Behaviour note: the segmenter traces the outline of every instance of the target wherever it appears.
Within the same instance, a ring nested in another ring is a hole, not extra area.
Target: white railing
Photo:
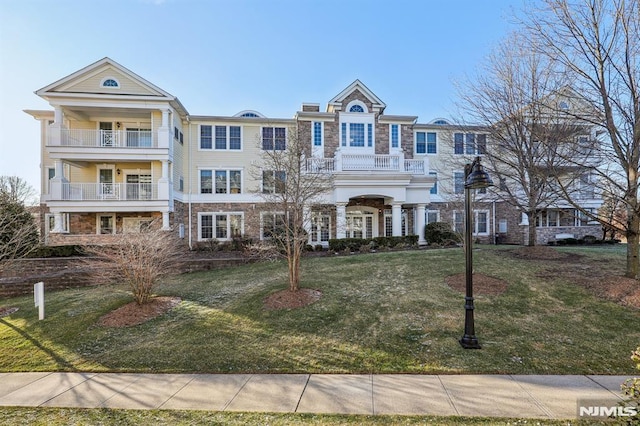
[[[344,154],[338,151],[335,158],[310,158],[306,160],[306,170],[309,172],[324,172],[326,173],[346,171],[367,171],[394,172],[409,173],[413,175],[424,175],[428,173],[428,166],[427,159],[404,159],[403,154],[387,155],[365,154]]]
[[[363,170],[380,170],[399,171],[399,156],[391,155],[378,155],[356,154],[342,154],[342,171]]]
[[[425,164],[424,160],[406,159],[404,161],[404,171],[409,172],[413,174],[420,175],[425,175]]]
[[[335,171],[335,159],[331,158],[308,158],[306,161],[306,171],[314,173],[330,173]]]
[[[158,200],[158,188],[157,184],[149,183],[62,183],[62,191],[61,200],[66,201],[105,201],[109,200],[124,201]]]
[[[75,146],[91,147],[118,148],[155,148],[158,146],[157,139],[151,130],[96,130],[74,129],[60,129],[60,138],[59,142],[55,140],[56,135],[50,133],[49,145]]]

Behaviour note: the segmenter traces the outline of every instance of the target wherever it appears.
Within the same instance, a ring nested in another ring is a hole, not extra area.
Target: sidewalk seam
[[[449,391],[444,384],[441,379],[440,375],[437,375],[438,380],[440,383],[445,393],[450,404],[453,408],[457,416],[460,416],[460,413],[457,408]]]
[[[512,375],[508,375],[512,380],[517,383],[524,393],[528,395],[531,400],[533,400],[537,407],[551,419],[555,419],[557,418],[553,412],[544,404],[540,401],[532,394],[517,380]]]
[[[157,409],[160,409],[178,393],[191,383],[196,377],[197,376],[192,374],[191,376],[192,376],[190,380],[181,387],[166,399],[165,400],[164,402],[157,407]]]
[[[73,386],[67,388],[61,392],[44,401],[37,406],[41,407],[48,402],[67,392],[83,383],[84,383],[90,380],[98,374],[94,372],[91,376]],[[49,376],[49,375],[42,377],[44,378]],[[84,373],[76,373],[79,374],[86,374]],[[50,373],[53,374],[55,373]],[[61,373],[64,374],[66,373]]]
[[[303,396],[306,390],[306,389],[311,377],[311,374],[307,374],[307,378],[304,386],[302,392],[301,392],[295,407],[293,411],[295,413],[297,413],[300,404]]]
[[[617,399],[624,400],[624,398],[619,394],[617,394],[600,383],[588,375],[585,375],[585,377],[599,386],[603,389],[607,391],[616,397]]]
[[[251,373],[247,379],[238,390],[229,400],[225,405],[220,411],[226,411],[228,407],[235,399],[244,388],[249,381],[256,375]]]

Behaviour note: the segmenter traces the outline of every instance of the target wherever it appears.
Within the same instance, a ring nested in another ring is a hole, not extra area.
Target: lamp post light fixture
[[[480,157],[476,157],[472,163],[465,165],[465,181],[464,185],[465,199],[465,276],[466,285],[465,306],[465,325],[464,334],[459,342],[464,349],[480,349],[481,347],[475,334],[474,315],[473,279],[472,238],[472,219],[471,190],[485,188],[493,185],[493,182],[480,163]]]

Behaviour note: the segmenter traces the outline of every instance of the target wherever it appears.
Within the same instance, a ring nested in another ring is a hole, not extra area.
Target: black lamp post
[[[473,276],[472,243],[472,221],[471,190],[485,188],[494,184],[480,163],[480,157],[476,157],[472,163],[465,165],[465,181],[464,185],[465,197],[465,264],[466,268],[465,273],[466,286],[465,305],[465,328],[463,337],[459,341],[462,347],[466,349],[480,349],[481,347],[475,334],[474,317]]]

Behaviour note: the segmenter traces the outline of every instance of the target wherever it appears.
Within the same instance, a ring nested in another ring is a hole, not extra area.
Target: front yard
[[[463,333],[464,295],[447,284],[447,277],[464,272],[464,257],[461,248],[303,259],[303,286],[321,291],[322,297],[307,307],[289,310],[265,310],[262,303],[268,295],[285,287],[286,265],[280,262],[239,266],[217,271],[186,274],[172,278],[157,288],[158,295],[181,297],[182,301],[168,313],[138,326],[118,328],[97,325],[101,316],[131,301],[125,287],[113,285],[46,293],[46,319],[40,322],[31,296],[0,300],[0,307],[16,307],[20,309],[0,319],[0,371],[102,371],[235,373],[254,372],[287,373],[426,373],[601,374],[636,374],[629,355],[640,343],[640,309],[623,305],[631,299],[602,290],[612,277],[624,272],[624,252],[618,248],[562,248],[554,260],[540,260],[514,257],[515,247],[478,246],[474,254],[475,271],[507,282],[505,290],[484,292],[480,285],[476,290],[476,332],[483,350],[463,350],[457,342]]]

